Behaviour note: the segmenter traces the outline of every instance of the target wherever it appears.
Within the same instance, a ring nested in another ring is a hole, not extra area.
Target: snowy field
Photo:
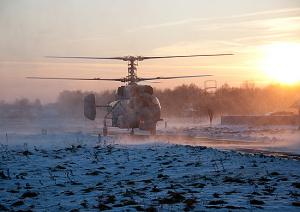
[[[300,131],[297,126],[282,126],[278,125],[270,126],[251,126],[243,125],[239,126],[235,125],[221,125],[220,120],[216,120],[211,127],[206,120],[195,120],[191,119],[183,120],[172,120],[168,120],[168,125],[166,129],[161,122],[158,132],[163,135],[174,135],[186,137],[198,138],[199,144],[222,149],[232,149],[236,150],[243,149],[274,152],[281,152],[291,154],[300,155]],[[197,145],[197,142],[185,142],[183,143]]]
[[[205,123],[198,123],[197,121],[169,122],[167,128],[160,122],[157,137],[144,137],[145,133],[138,131],[136,136],[125,136],[129,131],[111,129],[112,136],[99,139],[97,134],[101,128],[101,122],[89,122],[85,120],[74,121],[66,120],[40,120],[36,122],[27,122],[21,121],[0,123],[0,211],[97,211],[106,209],[116,211],[176,211],[189,210],[202,211],[255,210],[300,211],[300,160],[294,160],[281,157],[267,156],[258,152],[267,151],[271,153],[282,152],[293,155],[300,155],[300,132],[297,128],[284,126],[270,127],[245,127],[223,126],[215,124],[211,127]]]
[[[58,133],[45,135],[35,134],[28,135],[20,134],[10,134],[6,137],[1,134],[0,169],[0,211],[10,210],[21,211],[97,211],[106,209],[116,211],[153,211],[212,210],[226,211],[231,210],[242,211],[256,210],[279,211],[299,211],[300,201],[300,161],[265,156],[260,154],[251,155],[239,153],[232,151],[222,151],[211,148],[169,144],[150,139],[139,144],[133,144],[129,139],[112,137],[99,139],[96,135],[80,133]]]

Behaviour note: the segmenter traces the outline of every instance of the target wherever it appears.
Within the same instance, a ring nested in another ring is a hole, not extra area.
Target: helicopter
[[[128,63],[128,73],[126,77],[120,78],[68,78],[46,77],[26,77],[32,79],[68,80],[112,81],[123,82],[125,85],[118,87],[115,100],[106,105],[96,105],[95,94],[90,94],[84,97],[84,116],[90,120],[95,120],[96,116],[96,108],[106,108],[107,112],[103,121],[103,135],[108,135],[108,128],[107,119],[111,119],[111,127],[117,127],[121,129],[131,129],[131,134],[134,134],[134,129],[138,128],[139,130],[149,131],[151,135],[155,135],[157,122],[163,120],[161,117],[161,106],[158,98],[154,94],[153,87],[149,85],[140,85],[139,82],[161,80],[185,78],[204,77],[213,76],[211,75],[197,75],[181,76],[159,77],[152,77],[146,78],[137,76],[137,70],[138,62],[151,59],[183,58],[192,57],[200,57],[223,56],[234,55],[232,54],[199,54],[195,55],[186,55],[164,56],[134,56],[112,57],[70,57],[48,56],[46,58],[82,59],[97,60],[121,60]]]

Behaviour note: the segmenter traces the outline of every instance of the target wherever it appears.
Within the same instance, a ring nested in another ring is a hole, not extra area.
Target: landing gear
[[[103,136],[107,136],[108,134],[108,129],[106,124],[106,120],[104,120],[103,134]]]
[[[134,135],[134,128],[132,128],[130,134],[130,135]]]
[[[108,131],[107,126],[104,126],[103,129],[103,136],[107,136],[108,135]]]
[[[155,126],[151,129],[150,130],[150,134],[152,135],[156,135],[156,126]]]

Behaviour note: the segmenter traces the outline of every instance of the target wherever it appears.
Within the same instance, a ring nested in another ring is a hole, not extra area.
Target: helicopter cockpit
[[[131,84],[133,85],[126,86],[122,86],[118,87],[117,94],[117,99],[128,99],[132,97],[139,96],[141,96],[145,94],[152,95],[153,95],[153,89],[151,86],[147,85],[143,85]]]

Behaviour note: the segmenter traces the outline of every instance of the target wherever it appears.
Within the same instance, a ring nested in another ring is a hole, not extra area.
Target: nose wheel
[[[106,119],[104,122],[103,132],[103,136],[107,136],[108,134],[108,129],[106,123]]]
[[[130,134],[130,135],[134,135],[134,129],[132,127]]]
[[[150,131],[151,136],[152,135],[156,135],[156,126],[154,126]]]

